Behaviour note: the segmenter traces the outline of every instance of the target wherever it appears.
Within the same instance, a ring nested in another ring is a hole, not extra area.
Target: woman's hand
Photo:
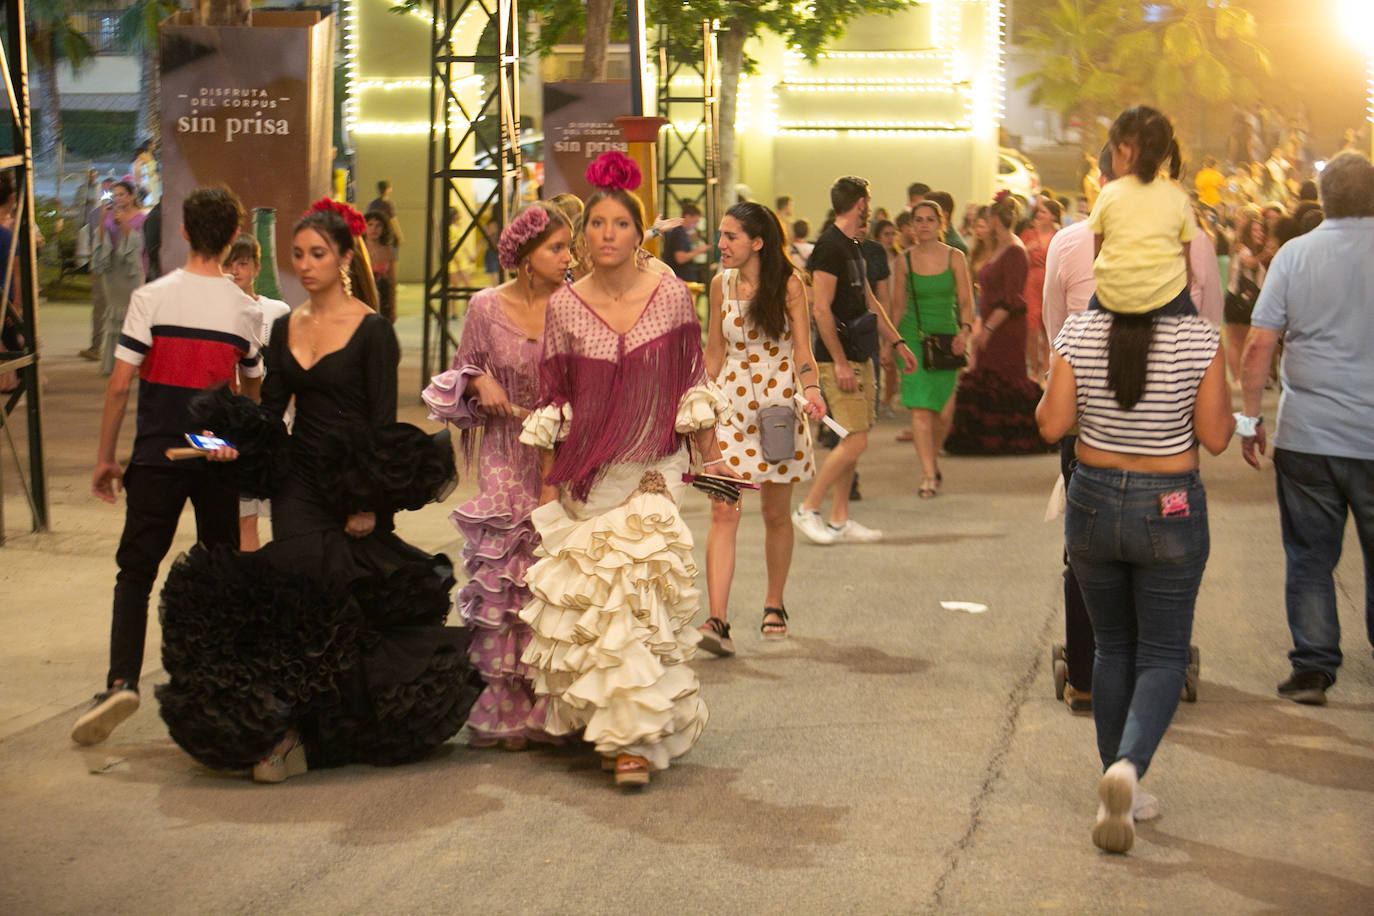
[[[349,516],[346,522],[345,531],[349,536],[356,538],[362,538],[373,532],[376,522],[375,512],[359,512]]]
[[[879,363],[882,368],[887,369],[891,369],[895,368],[893,353],[893,345],[886,341],[882,341],[880,345],[879,358]]]
[[[956,355],[962,355],[967,352],[969,345],[969,338],[962,331],[955,336],[952,342],[952,352]]]
[[[477,396],[479,405],[488,416],[499,417],[514,417],[513,406],[509,401],[503,387],[488,375],[482,375],[473,379],[471,383]]]
[[[729,463],[722,457],[706,462],[703,467],[704,473],[710,474],[716,476],[737,479],[743,479],[743,477],[731,467]]]
[[[804,413],[812,419],[819,421],[827,415],[827,407],[819,389],[813,386],[803,391],[803,397],[805,401]]]

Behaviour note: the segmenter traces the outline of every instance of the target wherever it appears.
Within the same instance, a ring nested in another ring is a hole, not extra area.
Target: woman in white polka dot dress
[[[802,411],[796,411],[792,449],[778,461],[764,459],[758,414],[761,407],[785,406],[796,408],[794,397],[800,392],[806,402],[805,414],[818,419],[826,415],[809,336],[810,320],[804,283],[785,253],[785,237],[778,217],[766,206],[746,201],[727,210],[720,226],[721,273],[713,279],[710,292],[711,316],[706,354],[707,370],[731,402],[728,423],[716,426],[720,448],[730,467],[744,478],[761,485],[761,508],[764,521],[767,582],[761,631],[764,638],[783,638],[787,630],[783,593],[793,549],[793,531],[790,520],[792,487],[815,475],[811,431]],[[721,656],[735,653],[726,612],[735,563],[735,544],[740,518],[740,506],[714,502],[707,542],[707,579],[711,616],[702,627],[701,647]]]

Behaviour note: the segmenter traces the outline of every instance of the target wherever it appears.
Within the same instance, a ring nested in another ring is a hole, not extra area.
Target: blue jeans
[[[1132,762],[1142,777],[1178,705],[1187,669],[1195,602],[1210,547],[1205,491],[1197,473],[1157,474],[1102,469],[1079,464],[1068,487],[1065,535],[1071,564],[1091,618],[1096,645],[1092,684],[1093,708],[1100,757],[1104,768],[1123,758]],[[1165,517],[1161,510],[1162,496],[1186,493],[1188,515]]]
[[[1340,632],[1333,572],[1341,556],[1347,514],[1353,514],[1364,558],[1366,627],[1370,642],[1374,644],[1374,460],[1334,457],[1275,449],[1274,458],[1283,543],[1287,564],[1285,595],[1288,621],[1294,645],[1288,656],[1294,672],[1316,670],[1327,674],[1334,684],[1337,669],[1341,665]]]

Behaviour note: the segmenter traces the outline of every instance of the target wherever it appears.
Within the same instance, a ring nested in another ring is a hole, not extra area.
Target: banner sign
[[[251,27],[211,27],[190,25],[190,13],[177,14],[160,26],[163,176],[164,188],[162,264],[169,269],[184,262],[188,247],[180,232],[182,202],[195,187],[227,184],[241,199],[246,215],[255,208],[275,209],[284,224],[277,234],[277,257],[285,299],[294,307],[307,297],[291,270],[292,227],[312,201],[330,194],[333,75],[332,19],[315,12],[254,11]]]
[[[602,153],[613,150],[625,152],[628,147],[614,118],[630,114],[630,83],[621,81],[596,83],[567,81],[544,84],[544,198],[549,199],[560,193],[571,192],[585,201],[592,191],[584,176],[587,166]]]

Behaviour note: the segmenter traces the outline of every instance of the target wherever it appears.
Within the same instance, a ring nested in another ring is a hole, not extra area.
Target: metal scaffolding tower
[[[426,385],[433,374],[447,369],[458,342],[451,321],[481,287],[460,284],[450,272],[460,250],[478,240],[486,222],[495,239],[518,205],[520,163],[518,85],[519,75],[518,41],[519,24],[516,0],[433,0],[434,28],[431,47],[430,114],[425,272],[425,299],[420,387]],[[460,47],[459,27],[471,13],[484,23],[488,36],[495,35],[494,52],[480,53],[481,47]],[[476,71],[484,80],[480,105],[464,105],[460,91],[461,81]]]
[[[707,19],[702,24],[700,57],[677,59],[667,29],[662,27],[659,32],[657,114],[667,120],[660,142],[660,208],[664,217],[679,215],[683,203],[693,202],[702,210],[704,226],[715,228],[722,211],[721,190],[718,183],[717,50],[715,23]],[[700,84],[700,92],[685,92],[681,87],[694,87]]]
[[[0,310],[4,315],[4,334],[0,349],[0,375],[17,371],[18,385],[14,391],[0,395],[0,420],[4,441],[0,446],[0,471],[6,449],[12,458],[32,516],[32,531],[47,531],[49,522],[42,436],[42,411],[39,372],[36,251],[32,203],[34,199],[31,122],[27,70],[27,43],[24,0],[13,0],[6,4],[6,31],[0,47],[0,67],[4,74],[10,138],[6,144],[0,132],[0,170],[11,170],[15,189],[14,230],[7,250],[0,251],[5,263],[0,270]],[[10,419],[22,401],[25,407],[28,465],[23,466],[12,432]],[[0,545],[5,541],[3,497],[0,497]]]

